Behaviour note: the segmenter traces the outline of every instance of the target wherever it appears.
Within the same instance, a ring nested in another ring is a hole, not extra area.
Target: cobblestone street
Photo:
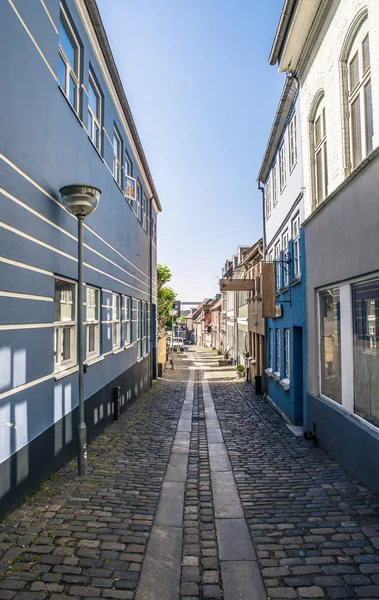
[[[250,385],[231,377],[231,370],[217,370],[215,353],[189,347],[150,389],[90,445],[88,478],[81,480],[76,477],[76,460],[72,461],[0,524],[0,600],[69,600],[73,598],[137,600],[196,600],[200,599],[255,600],[379,598],[379,501],[311,442],[295,436],[268,403],[254,396]]]

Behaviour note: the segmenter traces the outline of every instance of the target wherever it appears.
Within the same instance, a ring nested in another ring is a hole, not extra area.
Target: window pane
[[[351,61],[350,60],[349,67],[349,72],[350,88],[350,92],[354,89],[357,84],[359,80],[359,69],[358,54],[357,52]]]
[[[326,396],[340,403],[341,405],[341,351],[340,328],[340,305],[339,288],[332,288],[320,293],[320,347],[321,369],[321,392]]]
[[[317,197],[317,204],[319,204],[324,198],[323,176],[322,151],[321,149],[316,155],[316,175]]]
[[[365,73],[366,69],[370,66],[370,58],[369,39],[369,35],[367,35],[364,40],[362,44],[362,52],[363,70]]]
[[[96,331],[96,325],[88,325],[88,353],[92,353],[95,352],[96,344],[95,345]]]
[[[71,351],[70,353],[71,332],[71,328],[69,327],[62,328],[61,336],[62,334],[61,343],[61,360],[62,362],[70,359]]]
[[[99,149],[100,147],[100,131],[98,126],[95,122],[94,125],[94,141],[93,139],[95,146]]]
[[[315,129],[315,144],[316,146],[320,143],[321,139],[321,119],[319,116],[315,122],[314,131]]]
[[[69,100],[73,107],[76,108],[76,91],[77,87],[75,82],[72,77],[73,76],[70,76],[69,81]]]
[[[91,108],[97,119],[99,119],[99,104],[100,104],[98,96],[90,80],[89,83],[89,88],[88,101],[89,105]]]
[[[114,155],[118,160],[119,154],[119,149],[120,143],[117,137],[115,135],[113,138],[113,149]]]
[[[87,321],[92,320],[98,320],[98,290],[91,288],[87,287]]]
[[[60,54],[59,53],[58,64],[58,78],[60,85],[61,86],[63,90],[65,90],[66,84],[66,67],[65,63]]]
[[[354,410],[360,416],[376,426],[379,426],[379,338],[379,280],[353,285],[353,315],[354,337],[353,345],[354,357],[354,387],[355,391]]]
[[[323,145],[324,153],[324,194],[327,195],[328,191],[328,173],[327,154],[327,145],[326,140]]]
[[[58,361],[58,355],[59,337],[59,330],[57,327],[54,331],[54,363],[57,363]]]
[[[360,96],[351,104],[351,124],[352,146],[352,155],[353,169],[361,162],[362,158],[362,146],[361,137],[362,133],[361,128]]]
[[[372,101],[372,97],[371,80],[365,87],[364,90],[365,107],[366,133],[366,155],[372,151],[373,147],[373,122]]]
[[[280,373],[280,363],[281,359],[280,354],[280,329],[277,329],[276,332],[276,347],[277,351],[276,358],[276,371]]]
[[[75,44],[73,43],[72,36],[67,24],[62,21],[62,15],[61,17],[59,29],[59,42],[65,54],[65,55],[73,70],[76,71],[76,54],[77,50]]]
[[[55,290],[54,313],[54,320],[58,322],[61,321],[71,321],[75,320],[75,284],[67,281],[56,279],[55,282]]]

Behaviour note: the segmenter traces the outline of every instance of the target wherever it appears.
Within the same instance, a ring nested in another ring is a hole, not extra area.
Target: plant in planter
[[[236,370],[238,377],[242,378],[244,376],[245,368],[243,365],[239,364],[238,364],[236,368]]]

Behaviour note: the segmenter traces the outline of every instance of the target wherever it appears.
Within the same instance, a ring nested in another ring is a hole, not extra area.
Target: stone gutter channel
[[[194,600],[198,599],[251,600],[267,600],[259,568],[233,474],[208,382],[201,380],[201,368],[190,368],[190,375],[165,477],[142,569],[140,581],[135,600]]]

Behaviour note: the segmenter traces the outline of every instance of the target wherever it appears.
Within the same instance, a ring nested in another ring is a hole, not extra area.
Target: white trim
[[[33,323],[31,324],[0,324],[0,331],[15,330],[30,329],[49,328],[54,328],[54,324],[52,323]]]
[[[44,1],[45,0],[40,0],[41,3],[52,25],[57,35],[59,34],[59,31],[54,22],[49,11],[48,10]]]
[[[28,264],[1,256],[0,257],[0,262],[13,266],[26,269],[35,272],[45,275],[52,276],[54,275],[53,272],[48,271]]]
[[[73,374],[79,371],[79,366],[77,365],[75,366],[74,366],[65,370],[59,371],[54,374],[54,378],[56,381],[61,379],[65,377]]]
[[[124,347],[119,347],[121,348],[118,348],[112,351],[112,354],[115,355],[121,353],[124,349]]]
[[[134,344],[134,342],[132,342],[128,344],[122,347],[124,348],[122,349],[126,350],[132,348]]]
[[[138,165],[148,191],[151,197],[153,194],[138,152],[129,128],[125,115],[118,97],[107,66],[94,29],[87,10],[84,8],[82,0],[75,0],[75,4],[82,22],[89,41],[96,59],[97,65],[101,72],[116,111],[130,145],[133,151],[134,157]],[[158,207],[156,207],[158,212]]]
[[[353,320],[351,284],[346,284],[339,287],[340,299],[340,311],[341,351],[341,393],[342,405],[350,412],[354,412],[354,368],[353,345]]]
[[[23,171],[14,163],[8,158],[4,154],[0,153],[0,159],[4,161],[7,164],[42,193],[50,199],[73,219],[76,220],[74,216],[69,213],[59,201],[50,194],[35,181],[27,174]],[[122,258],[127,262],[135,269],[139,271],[142,275],[146,277],[149,282],[150,277],[140,269],[125,256],[122,254],[85,223],[84,222],[84,227],[94,235],[101,241]],[[113,177],[112,171],[108,168]],[[73,239],[77,239],[75,235]]]
[[[0,220],[0,227],[12,232],[13,233],[31,241],[47,249],[57,253],[75,262],[77,262],[76,258],[46,243],[39,240],[20,230],[5,223]]]
[[[49,302],[53,302],[54,298],[46,296],[35,295],[31,294],[15,292],[5,291],[0,290],[0,297],[17,298],[18,298],[26,300],[37,300]]]
[[[14,388],[11,389],[7,391],[0,393],[0,400],[1,400],[17,393],[24,390],[44,382],[54,377],[54,373],[50,374],[42,377]]]
[[[8,1],[19,19],[22,25],[26,31],[33,43],[42,58],[49,70],[56,82],[58,82],[58,79],[55,74],[54,71],[50,65],[42,51],[38,45],[35,39],[31,33],[14,4],[12,0],[8,0]]]

